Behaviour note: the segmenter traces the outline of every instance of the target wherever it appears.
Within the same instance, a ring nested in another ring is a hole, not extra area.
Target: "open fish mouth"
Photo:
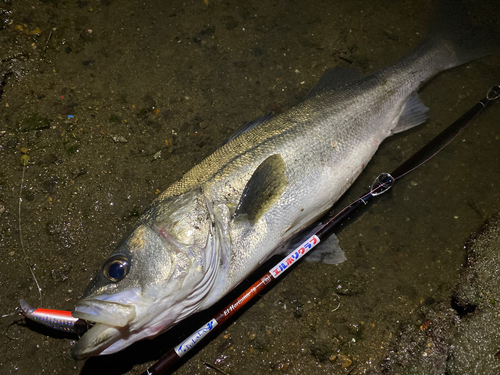
[[[80,338],[72,349],[71,354],[73,358],[78,360],[101,354],[113,343],[120,339],[122,332],[118,329],[101,323],[97,323]]]
[[[126,339],[129,334],[129,327],[136,317],[137,313],[135,303],[138,301],[139,297],[136,291],[130,290],[114,295],[104,295],[85,298],[79,301],[72,313],[73,316],[95,324],[81,337],[72,350],[72,356],[76,359],[81,359],[100,354],[105,354],[106,350],[119,340]]]
[[[77,304],[73,313],[75,317],[96,323],[100,323],[116,327],[124,327],[134,319],[136,315],[136,310],[134,305],[128,305],[96,299],[84,299]]]

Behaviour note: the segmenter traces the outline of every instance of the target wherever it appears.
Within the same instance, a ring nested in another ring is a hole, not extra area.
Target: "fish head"
[[[209,205],[203,193],[197,191],[168,200],[156,202],[149,208],[129,234],[118,244],[114,252],[104,263],[86,289],[83,296],[77,303],[73,312],[74,316],[96,324],[83,335],[73,348],[72,355],[77,359],[82,359],[90,356],[114,353],[141,339],[155,336],[167,330],[181,320],[199,309],[203,304],[217,277],[220,254],[214,232],[213,217],[210,213]]]

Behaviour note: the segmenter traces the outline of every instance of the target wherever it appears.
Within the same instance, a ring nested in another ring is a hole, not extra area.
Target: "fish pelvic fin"
[[[323,241],[306,256],[305,260],[309,262],[316,262],[326,264],[334,265],[343,263],[347,259],[344,252],[340,247],[338,238],[333,234],[324,241]]]

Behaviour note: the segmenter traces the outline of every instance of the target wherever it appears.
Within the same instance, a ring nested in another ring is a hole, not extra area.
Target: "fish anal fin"
[[[392,134],[394,134],[405,131],[416,126],[420,125],[428,119],[428,113],[429,109],[423,104],[417,94],[413,94],[415,95],[411,95],[405,104],[400,117],[398,123],[394,129],[392,130]]]

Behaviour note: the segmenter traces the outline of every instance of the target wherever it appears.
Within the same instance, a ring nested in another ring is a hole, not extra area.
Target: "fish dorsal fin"
[[[396,127],[392,130],[392,134],[394,134],[405,131],[411,128],[421,124],[428,119],[428,113],[429,109],[423,104],[417,94],[413,94],[407,101],[402,111],[400,118]]]
[[[247,183],[244,189],[234,215],[235,219],[244,216],[251,222],[257,221],[272,205],[282,194],[287,185],[288,181],[285,175],[286,165],[280,154],[274,154],[263,161],[257,168]]]
[[[335,67],[335,68],[326,70],[317,83],[308,93],[306,96],[306,98],[312,97],[321,93],[328,90],[338,87],[347,83],[350,83],[363,78],[360,72],[353,68],[349,68]]]
[[[219,147],[219,148],[228,143],[239,136],[247,132],[257,126],[267,121],[273,117],[274,116],[270,113],[267,114],[259,117],[249,122],[248,122],[239,128],[224,141]]]

